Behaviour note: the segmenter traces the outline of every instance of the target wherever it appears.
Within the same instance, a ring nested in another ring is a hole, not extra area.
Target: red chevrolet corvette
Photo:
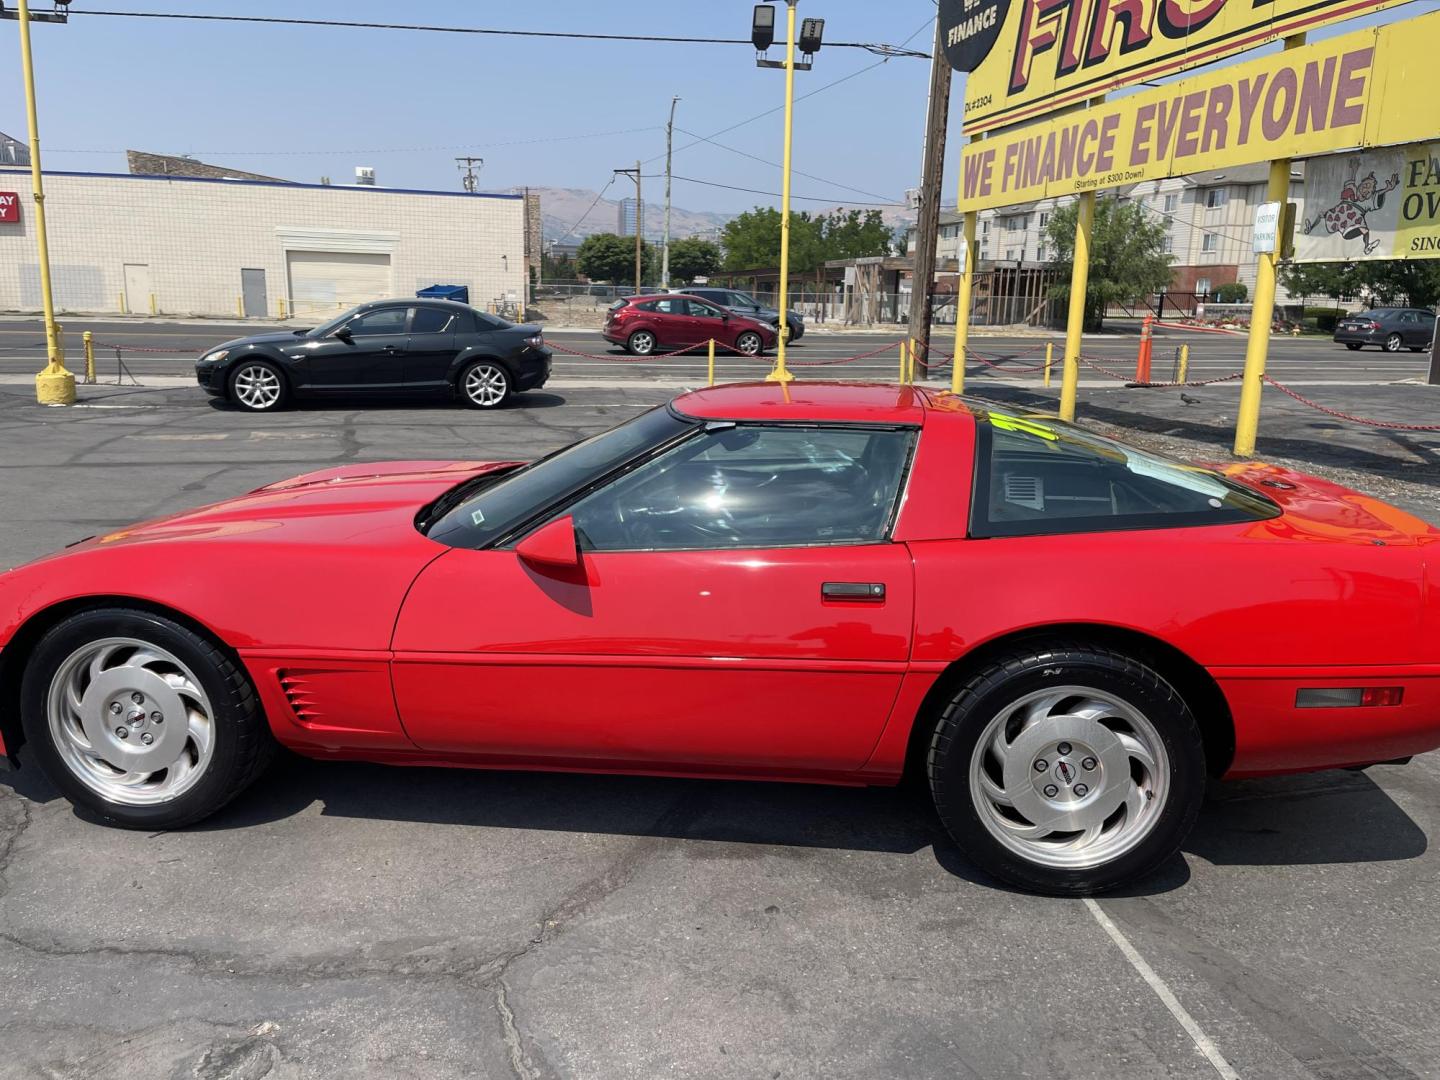
[[[69,799],[119,826],[173,829],[216,811],[259,775],[277,743],[309,756],[414,763],[876,784],[923,776],[956,843],[992,874],[1031,889],[1068,894],[1117,886],[1175,853],[1199,810],[1206,777],[1267,774],[1395,760],[1440,746],[1440,531],[1397,509],[1322,480],[1259,464],[1208,469],[1179,464],[1038,415],[1016,415],[911,386],[745,385],[696,392],[533,464],[413,462],[340,467],[270,485],[241,498],[101,536],[0,576],[0,751],[11,757],[23,742]]]

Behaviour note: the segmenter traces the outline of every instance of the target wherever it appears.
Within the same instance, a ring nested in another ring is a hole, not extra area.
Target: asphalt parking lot
[[[415,769],[287,760],[224,812],[191,831],[150,835],[105,830],[80,819],[32,767],[0,778],[0,1076],[155,1077],[1135,1077],[1440,1077],[1440,861],[1428,838],[1440,834],[1440,754],[1404,766],[1218,785],[1182,856],[1125,895],[1092,902],[1043,899],[1008,891],[968,868],[919,799],[903,791]],[[184,386],[82,388],[81,409],[41,409],[20,377],[0,384],[0,565],[14,564],[103,529],[242,492],[289,474],[356,460],[534,456],[635,414],[693,374],[557,372],[556,386],[491,415],[451,408],[342,405],[257,417],[213,405]],[[1268,393],[1261,451],[1341,477],[1440,522],[1440,435],[1357,430]],[[1082,415],[1193,454],[1221,453],[1236,393],[1226,386],[1179,396],[1096,386],[1082,398]],[[1310,379],[1348,409],[1425,423],[1440,417],[1429,388],[1393,384],[1420,371],[1419,358],[1400,357],[1410,370]],[[1033,377],[989,380],[983,392],[1008,401],[1049,401]],[[36,365],[3,347],[3,372],[32,372]],[[1330,372],[1313,352],[1276,361]],[[816,337],[809,357],[855,345]]]

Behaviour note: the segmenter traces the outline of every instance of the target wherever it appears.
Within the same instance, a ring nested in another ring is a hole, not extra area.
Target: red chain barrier
[[[685,354],[693,351],[708,343],[695,344],[669,353],[654,353],[641,356],[619,356],[612,354],[601,355],[588,353],[568,348],[552,340],[547,339],[546,345],[553,350],[579,357],[604,361],[642,363],[664,359]]]
[[[849,357],[827,360],[808,361],[787,359],[787,367],[829,366],[873,358],[898,347],[902,342],[895,341],[871,352]]]
[[[163,354],[185,353],[191,355],[197,355],[197,351],[188,349],[144,347],[133,345],[123,345],[96,340],[92,340],[93,347],[97,348],[114,349],[133,352]],[[214,350],[203,350],[207,352]]]
[[[1106,367],[1089,358],[1080,356],[1080,362],[1110,377],[1126,383],[1137,388],[1170,388],[1199,387],[1232,381],[1243,377],[1243,371],[1238,370],[1227,375],[1205,380],[1189,380],[1182,382],[1166,382],[1148,381],[1140,382]]]
[[[1349,414],[1323,405],[1307,398],[1268,375],[1263,375],[1264,381],[1304,405],[1331,416],[1371,427],[1409,431],[1440,432],[1440,425],[1423,425],[1381,421]]]
[[[967,359],[977,360],[989,367],[1004,372],[1013,372],[1017,373],[1043,371],[1045,367],[1044,363],[1037,365],[1026,365],[1002,367],[1001,363],[1015,357],[1004,357],[999,361],[993,361],[967,348]]]

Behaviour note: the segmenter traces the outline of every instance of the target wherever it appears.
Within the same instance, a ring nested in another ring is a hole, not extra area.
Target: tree
[[[670,250],[670,267],[672,278],[688,283],[697,277],[708,276],[721,268],[722,254],[720,247],[713,242],[697,238],[686,238],[672,242]]]
[[[1085,305],[1085,327],[1098,330],[1110,303],[1143,297],[1167,288],[1171,282],[1170,257],[1163,252],[1166,227],[1137,204],[1110,198],[1097,198],[1091,237],[1089,269]],[[1061,207],[1052,213],[1046,226],[1048,246],[1054,250],[1054,263],[1072,264],[1079,201]],[[1052,287],[1051,296],[1069,298],[1069,280]]]
[[[1343,263],[1282,263],[1278,270],[1280,280],[1292,295],[1340,297],[1362,296],[1379,305],[1407,304],[1416,307],[1433,308],[1440,299],[1440,262],[1419,260],[1375,260]]]
[[[828,260],[887,255],[890,251],[891,233],[880,211],[839,210],[833,214],[813,216],[807,212],[792,213],[790,220],[790,269],[796,274],[815,270]],[[733,270],[777,266],[780,258],[780,212],[772,208],[758,207],[731,220],[724,229],[725,268]]]
[[[633,283],[635,270],[635,242],[633,237],[623,237],[613,234],[604,233],[587,236],[578,249],[576,263],[579,272],[592,281],[621,284]],[[653,282],[656,274],[654,245],[644,243],[642,259],[643,282]]]
[[[1242,282],[1236,281],[1219,285],[1214,291],[1215,301],[1221,303],[1242,303],[1248,298],[1248,287]]]

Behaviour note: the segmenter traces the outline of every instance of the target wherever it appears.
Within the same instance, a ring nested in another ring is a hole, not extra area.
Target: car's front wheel
[[[804,329],[802,325],[795,322],[787,322],[788,337],[786,341],[791,342],[797,341],[804,335]]]
[[[1386,339],[1384,345],[1385,350],[1389,352],[1399,352],[1403,346],[1403,340],[1401,335],[1397,333],[1392,333]]]
[[[237,365],[230,378],[230,396],[234,403],[249,411],[261,412],[274,411],[284,407],[288,399],[288,388],[284,376],[274,364],[259,360],[243,362]]]
[[[759,333],[752,331],[745,331],[737,337],[735,347],[738,352],[747,356],[760,356],[764,350],[764,343]]]
[[[1027,889],[1057,895],[1084,894],[1112,889],[1147,873],[1176,852],[1197,817],[1205,782],[1204,751],[1195,719],[1174,688],[1155,670],[1135,658],[1078,643],[1038,643],[996,659],[969,677],[945,707],[931,738],[926,768],[937,809],[953,839],[974,862],[998,878]]]
[[[500,363],[482,360],[472,364],[463,371],[460,378],[460,387],[462,399],[468,406],[479,409],[494,409],[505,403],[511,395],[512,387],[510,375]]]
[[[92,811],[107,823],[129,828],[166,829],[193,823],[222,807],[260,775],[276,748],[251,682],[238,664],[213,641],[161,615],[135,609],[103,608],[70,616],[45,633],[30,658],[22,679],[22,716],[26,737],[44,771],[71,802]]]

